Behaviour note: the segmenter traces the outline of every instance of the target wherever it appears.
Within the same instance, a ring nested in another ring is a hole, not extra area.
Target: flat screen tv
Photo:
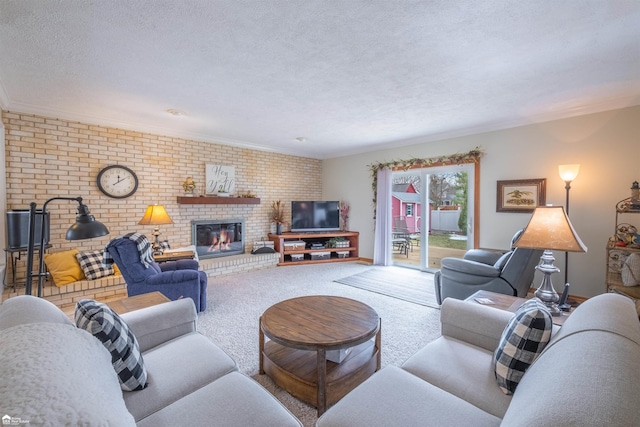
[[[309,232],[336,231],[340,229],[339,201],[292,201],[292,211],[291,232]]]

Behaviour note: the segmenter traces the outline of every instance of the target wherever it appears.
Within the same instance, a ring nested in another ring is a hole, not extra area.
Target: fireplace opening
[[[240,254],[244,253],[244,220],[192,220],[192,244],[195,245],[198,256],[200,259],[226,256]]]

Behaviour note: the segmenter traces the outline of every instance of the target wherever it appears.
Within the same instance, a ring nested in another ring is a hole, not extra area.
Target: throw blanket
[[[136,243],[141,262],[147,269],[154,261],[150,243],[145,235],[138,233],[128,233],[120,237],[123,238],[128,238]],[[103,257],[103,265],[110,266],[115,262],[108,251],[109,246],[117,239],[112,239],[105,247]]]

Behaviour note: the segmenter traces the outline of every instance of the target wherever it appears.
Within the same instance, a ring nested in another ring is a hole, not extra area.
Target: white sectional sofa
[[[239,372],[235,363],[223,350],[206,337],[196,332],[196,311],[191,299],[183,299],[124,314],[123,318],[136,337],[146,366],[148,386],[140,391],[122,391],[109,353],[100,341],[86,331],[79,329],[51,302],[31,296],[18,296],[5,301],[0,308],[0,412],[8,421],[28,425],[40,425],[169,426],[245,426],[301,427],[301,423],[278,401],[255,381]]]
[[[441,313],[442,335],[411,357],[400,367],[388,366],[375,374],[347,395],[318,419],[316,427],[461,426],[529,426],[533,427],[580,426],[633,426],[640,422],[640,326],[634,305],[628,298],[614,294],[603,294],[587,300],[577,308],[554,335],[541,354],[527,370],[513,395],[506,395],[499,389],[494,375],[493,354],[498,345],[501,335],[512,314],[495,308],[449,298],[444,300]]]

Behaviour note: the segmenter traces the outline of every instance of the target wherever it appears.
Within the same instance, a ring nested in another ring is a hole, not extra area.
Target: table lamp
[[[536,207],[525,230],[514,246],[522,248],[540,249],[544,250],[540,264],[535,268],[544,274],[542,282],[534,294],[538,298],[550,309],[552,315],[560,315],[561,313],[556,304],[559,298],[553,286],[551,275],[560,271],[553,263],[555,259],[551,250],[575,252],[586,252],[587,248],[577,234],[567,216],[563,207],[559,206]]]
[[[166,211],[164,206],[160,205],[149,205],[143,217],[138,223],[140,225],[156,225],[152,234],[155,236],[152,246],[154,256],[158,255],[162,255],[163,251],[159,241],[159,225],[170,224],[174,223]]]

